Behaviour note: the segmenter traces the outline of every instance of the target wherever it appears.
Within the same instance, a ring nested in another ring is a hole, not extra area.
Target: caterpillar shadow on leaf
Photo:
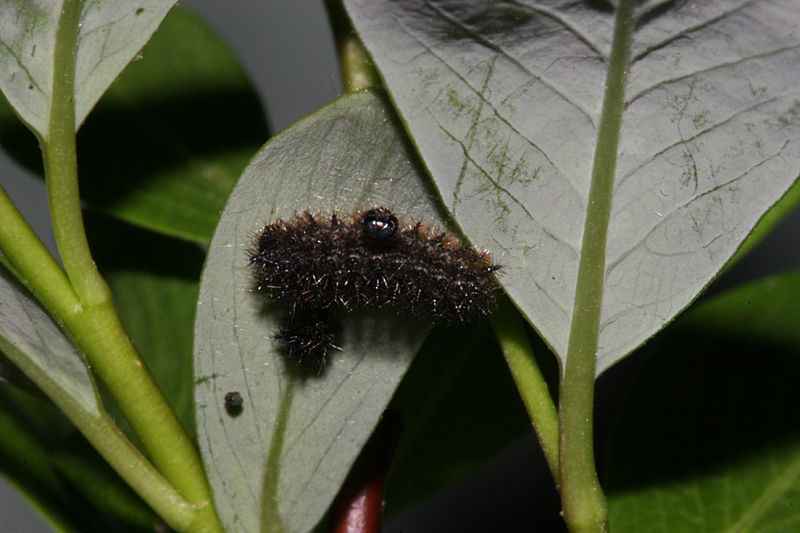
[[[363,310],[388,310],[398,315],[432,323],[469,323],[483,318],[494,309],[499,285],[494,274],[500,267],[492,263],[490,255],[464,244],[455,236],[442,232],[435,232],[421,223],[403,226],[391,211],[384,207],[375,207],[343,220],[335,213],[325,220],[306,212],[288,220],[278,220],[262,228],[250,253],[250,261],[256,281],[256,290],[270,301],[284,303],[288,310],[275,337],[284,355],[301,363],[312,360],[322,367],[330,349],[340,349],[336,342],[342,328],[335,315]]]

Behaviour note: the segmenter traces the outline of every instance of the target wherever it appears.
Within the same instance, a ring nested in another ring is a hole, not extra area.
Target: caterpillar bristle
[[[290,358],[323,357],[334,344],[339,328],[330,313],[375,309],[388,309],[400,315],[434,322],[461,323],[481,319],[493,311],[499,286],[493,274],[501,267],[493,264],[488,252],[475,250],[452,235],[435,231],[419,222],[404,227],[389,209],[377,206],[344,220],[334,213],[326,220],[306,212],[286,221],[278,220],[265,226],[259,234],[249,260],[253,266],[257,290],[272,300],[289,304],[292,309],[276,337]]]

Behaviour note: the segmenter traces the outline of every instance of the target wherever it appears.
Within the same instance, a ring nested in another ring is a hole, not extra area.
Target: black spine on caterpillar
[[[281,327],[275,338],[281,345],[285,355],[302,363],[307,357],[324,363],[326,354],[330,348],[338,348],[335,343],[337,336],[341,329],[337,321],[332,317],[328,311],[320,309],[310,309],[306,310],[294,309],[285,316]]]
[[[488,254],[478,252],[444,233],[435,233],[421,224],[402,228],[389,209],[381,207],[366,211],[346,223],[333,214],[329,222],[321,222],[308,213],[289,221],[280,220],[263,228],[251,258],[258,281],[257,289],[273,300],[286,302],[295,310],[321,309],[326,310],[390,309],[401,315],[441,322],[470,322],[487,315],[494,308],[497,283],[492,274],[500,268],[492,263]]]

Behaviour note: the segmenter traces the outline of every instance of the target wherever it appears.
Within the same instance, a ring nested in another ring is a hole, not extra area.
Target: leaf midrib
[[[594,387],[605,274],[606,246],[611,209],[618,148],[624,105],[624,89],[632,39],[634,0],[622,0],[618,5],[594,157],[580,255],[566,359],[563,369],[560,391],[560,474],[562,501],[567,523],[572,525],[593,523],[600,528],[606,519],[605,505],[594,465],[593,446],[593,413]]]

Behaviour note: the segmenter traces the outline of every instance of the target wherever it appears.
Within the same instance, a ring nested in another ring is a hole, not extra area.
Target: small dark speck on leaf
[[[144,8],[139,7],[135,12],[136,17],[137,16],[141,15],[144,11]]]
[[[243,399],[240,393],[236,391],[232,391],[225,394],[224,400],[226,412],[233,417],[237,416],[241,413],[242,409]]]

